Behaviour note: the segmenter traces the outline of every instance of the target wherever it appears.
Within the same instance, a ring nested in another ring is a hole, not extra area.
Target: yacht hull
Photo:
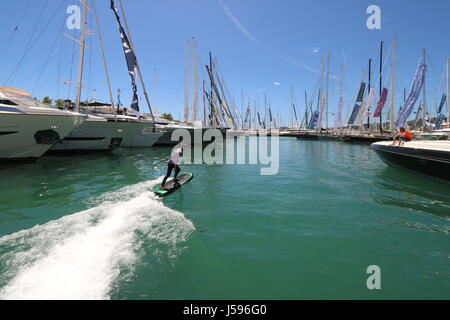
[[[59,140],[67,136],[76,127],[82,124],[86,117],[79,115],[57,115],[35,114],[18,114],[2,113],[0,116],[0,160],[30,160],[39,158],[53,146]]]
[[[391,146],[387,143],[379,142],[371,145],[371,148],[376,151],[382,160],[388,165],[429,176],[450,182],[450,149],[444,150],[424,148],[419,145],[416,147],[405,147]]]
[[[133,137],[138,136],[148,124],[131,122],[107,121],[100,121],[89,119],[87,119],[82,125],[75,129],[65,138],[52,147],[50,151],[53,152],[80,152],[103,151],[111,151],[120,147],[126,147],[132,145]]]

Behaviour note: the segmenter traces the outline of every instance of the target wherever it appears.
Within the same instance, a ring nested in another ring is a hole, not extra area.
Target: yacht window
[[[17,104],[9,100],[0,100],[0,104],[8,105],[17,106]]]

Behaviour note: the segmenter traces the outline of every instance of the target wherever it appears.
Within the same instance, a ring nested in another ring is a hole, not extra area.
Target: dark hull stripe
[[[0,131],[0,136],[2,135],[6,135],[18,133],[18,131],[2,131],[4,132]]]

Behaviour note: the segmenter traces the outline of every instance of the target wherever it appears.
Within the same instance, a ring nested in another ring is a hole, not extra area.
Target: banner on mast
[[[352,112],[348,122],[348,125],[350,125],[354,124],[355,119],[358,114],[361,107],[360,105],[356,104],[355,105]]]
[[[420,63],[417,69],[409,95],[406,101],[401,114],[400,115],[395,124],[395,128],[405,127],[408,118],[411,114],[413,110],[415,102],[416,102],[422,88],[425,79],[426,65],[422,63]]]
[[[360,88],[357,98],[357,101],[355,102],[362,102],[363,100],[365,89],[366,83],[362,82]]]
[[[121,23],[120,19],[114,0],[111,0],[111,4],[110,8],[114,11],[118,24],[125,56],[129,74],[130,76],[133,93],[133,99],[132,97],[131,107],[137,117],[140,117],[139,110],[139,103],[138,99],[136,82],[137,76],[137,60],[128,38],[125,32]]]
[[[447,97],[446,94],[443,94],[441,100],[438,111],[438,115],[439,114],[441,113]]]
[[[319,112],[318,111],[314,111],[314,112],[311,118],[308,128],[309,129],[311,130],[315,128],[318,121],[319,116]]]
[[[437,120],[435,125],[434,130],[438,130],[439,129],[441,124],[445,117],[443,114],[440,114]]]
[[[377,107],[373,115],[373,117],[379,117],[381,114],[381,112],[386,102],[388,93],[388,89],[384,87],[383,88],[381,94],[380,99],[377,105]]]

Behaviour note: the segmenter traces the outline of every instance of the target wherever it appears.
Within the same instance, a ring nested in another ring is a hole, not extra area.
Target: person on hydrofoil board
[[[179,147],[181,148],[176,148],[172,153],[170,158],[167,163],[168,168],[166,176],[164,178],[160,188],[162,190],[167,190],[164,186],[166,182],[167,179],[171,176],[172,172],[172,170],[175,170],[174,181],[176,182],[180,181],[176,178],[181,170],[178,164],[179,159],[183,156],[183,146]]]

